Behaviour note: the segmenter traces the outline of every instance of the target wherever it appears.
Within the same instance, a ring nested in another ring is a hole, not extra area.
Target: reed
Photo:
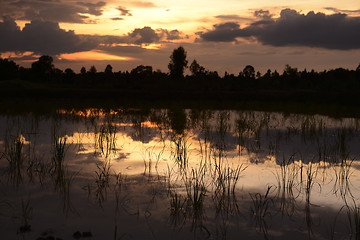
[[[105,201],[107,194],[107,188],[109,187],[110,179],[110,175],[111,163],[109,159],[106,159],[101,165],[97,163],[97,170],[95,171],[96,177],[95,175],[95,180],[96,186],[95,195],[98,201],[100,206],[102,206],[102,202]]]
[[[353,237],[357,240],[360,239],[360,205],[356,203],[356,200],[352,198],[352,202],[351,206],[345,199],[345,208],[348,219],[349,226],[351,235],[351,240]]]
[[[340,194],[340,196],[344,198],[348,195],[351,197],[353,197],[351,190],[351,183],[350,178],[353,172],[352,171],[352,164],[354,160],[354,159],[351,160],[347,158],[346,158],[342,160],[340,164],[334,165],[333,168],[335,174],[335,178],[334,182],[333,191],[335,195]]]
[[[114,124],[109,120],[108,121],[108,122],[101,125],[99,130],[97,132],[97,127],[95,127],[95,152],[97,148],[98,149],[99,149],[101,153],[102,154],[107,158],[111,153],[115,153],[116,151],[116,128]]]
[[[19,135],[12,139],[5,138],[5,150],[3,154],[3,155],[8,162],[9,164],[8,170],[9,176],[9,180],[13,182],[16,186],[22,182],[22,171],[24,162],[23,149],[25,138],[21,135]]]
[[[19,233],[25,233],[31,231],[31,226],[29,223],[29,222],[32,218],[33,209],[30,205],[30,200],[28,200],[25,202],[22,198],[21,205],[21,225],[19,229]]]
[[[204,166],[202,166],[198,169],[192,169],[191,172],[190,177],[186,177],[185,182],[185,187],[187,195],[187,204],[188,208],[190,208],[192,213],[196,216],[200,216],[202,214],[204,199],[206,195],[207,190],[205,184],[205,175]]]

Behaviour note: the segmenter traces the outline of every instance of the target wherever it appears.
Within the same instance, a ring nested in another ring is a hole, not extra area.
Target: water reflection
[[[105,110],[101,109],[71,110],[60,110],[53,116],[38,116],[31,114],[0,116],[0,166],[1,206],[6,209],[0,217],[2,223],[0,229],[8,239],[15,239],[20,233],[23,239],[35,239],[48,229],[52,229],[60,238],[69,239],[78,231],[82,237],[86,232],[99,239],[142,239],[150,236],[154,238],[234,239],[240,235],[250,239],[335,239],[359,237],[359,174],[359,119],[335,119],[324,116],[288,115],[277,113],[246,111],[220,111],[172,108],[160,110],[156,109]]]

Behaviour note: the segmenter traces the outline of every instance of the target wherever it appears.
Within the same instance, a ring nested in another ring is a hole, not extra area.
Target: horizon
[[[217,71],[221,76],[226,72],[237,75],[246,65],[251,65],[263,74],[269,69],[280,72],[284,70],[286,64],[299,69],[321,71],[339,68],[356,69],[360,62],[360,27],[360,10],[355,0],[348,0],[341,2],[320,0],[311,2],[295,1],[290,4],[282,0],[268,1],[262,0],[255,3],[251,1],[238,2],[233,0],[198,2],[184,1],[179,3],[160,0],[150,1],[116,1],[112,0],[83,2],[64,0],[53,2],[47,2],[35,0],[21,1],[14,0],[4,2],[0,14],[3,19],[0,23],[0,34],[7,37],[0,39],[0,57],[9,59],[24,67],[28,67],[42,55],[52,56],[56,67],[62,70],[70,68],[78,73],[83,65],[87,70],[93,65],[101,72],[109,63],[115,71],[129,71],[139,65],[147,65],[168,73],[167,65],[172,51],[179,46],[184,46],[189,63],[196,59],[199,64],[212,71]]]

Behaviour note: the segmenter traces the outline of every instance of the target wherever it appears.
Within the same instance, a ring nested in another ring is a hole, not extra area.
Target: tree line
[[[268,69],[266,73],[262,74],[250,65],[245,66],[238,74],[230,74],[226,72],[222,77],[217,72],[206,69],[195,60],[189,64],[186,51],[183,47],[179,47],[172,52],[168,66],[169,72],[163,72],[159,70],[155,70],[150,66],[139,65],[130,71],[123,71],[114,72],[111,64],[107,65],[103,72],[98,72],[95,66],[90,67],[88,70],[84,67],[81,68],[80,73],[75,73],[70,67],[62,71],[54,66],[52,57],[46,55],[42,56],[36,61],[32,63],[31,68],[20,67],[12,60],[0,58],[0,80],[22,79],[22,80],[56,85],[60,85],[64,87],[87,88],[95,88],[104,87],[124,89],[160,90],[174,89],[192,91],[223,91],[260,90],[311,90],[334,91],[349,91],[360,90],[360,65],[354,70],[339,68],[317,72],[313,70],[309,71],[305,69],[300,71],[296,68],[286,65],[282,73]],[[191,74],[184,76],[185,68],[189,68]]]

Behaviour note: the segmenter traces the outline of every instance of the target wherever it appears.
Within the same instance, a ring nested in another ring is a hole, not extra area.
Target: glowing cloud
[[[135,60],[134,58],[128,57],[117,56],[104,53],[96,51],[87,51],[85,52],[80,52],[68,54],[61,54],[59,57],[59,59],[71,60],[109,60],[126,61]]]

